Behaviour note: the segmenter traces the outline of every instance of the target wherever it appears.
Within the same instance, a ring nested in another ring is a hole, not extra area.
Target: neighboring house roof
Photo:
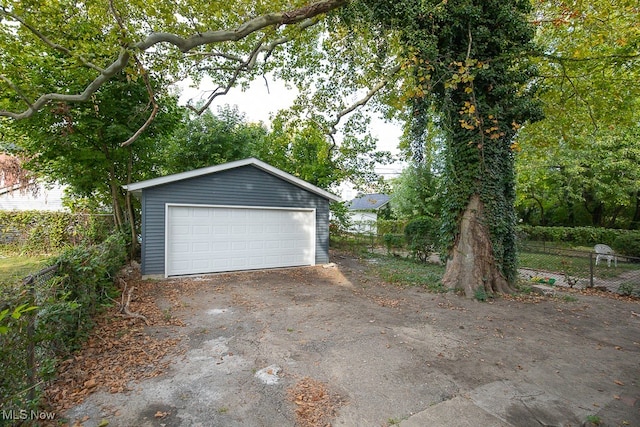
[[[349,210],[377,210],[386,205],[390,200],[390,196],[385,194],[367,194],[355,198],[350,202],[349,206]]]
[[[127,190],[136,194],[140,194],[143,189],[149,188],[205,175],[216,173],[245,166],[253,166],[315,194],[330,200],[338,202],[342,200],[337,196],[283,171],[272,166],[255,158],[245,159],[208,167],[197,169],[190,171],[147,180],[123,186]]]

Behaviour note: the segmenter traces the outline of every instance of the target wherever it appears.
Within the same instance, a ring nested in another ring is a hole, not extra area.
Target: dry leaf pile
[[[398,308],[400,305],[400,300],[396,299],[381,297],[373,296],[375,297],[372,297],[375,302],[382,307],[394,308]]]
[[[325,384],[317,380],[306,377],[288,389],[288,397],[296,406],[296,426],[301,427],[320,427],[331,426],[331,420],[335,417],[337,410],[343,403],[339,396],[330,392]]]
[[[46,400],[54,411],[61,412],[80,403],[88,396],[97,391],[116,393],[126,391],[133,381],[154,377],[164,373],[170,362],[164,357],[174,349],[180,339],[168,330],[170,338],[155,338],[143,319],[122,316],[115,306],[96,318],[96,325],[87,341],[81,350],[59,365],[56,380],[45,389]],[[182,321],[173,317],[169,317],[158,308],[153,297],[163,290],[161,284],[133,279],[126,280],[128,287],[135,286],[129,309],[133,312],[142,315],[152,327],[182,326]]]

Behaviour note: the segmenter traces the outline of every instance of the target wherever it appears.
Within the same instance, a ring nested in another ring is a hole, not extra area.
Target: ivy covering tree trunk
[[[448,266],[442,283],[449,288],[462,291],[468,297],[512,292],[516,274],[514,160],[518,146],[515,140],[518,131],[525,122],[541,118],[540,106],[533,99],[534,87],[531,83],[534,69],[523,59],[532,48],[533,27],[527,22],[531,2],[520,0],[455,0],[444,2],[420,2],[405,0],[391,5],[385,2],[377,2],[377,14],[383,22],[396,28],[401,32],[408,64],[412,69],[414,87],[406,90],[413,99],[410,130],[423,140],[412,141],[411,147],[420,147],[426,137],[414,128],[430,122],[436,124],[446,140],[445,195],[442,215],[444,243]]]
[[[142,171],[144,157],[150,158],[161,129],[148,126],[151,118],[158,127],[163,115],[154,108],[164,103],[152,94],[154,86],[138,83],[151,66],[160,88],[189,76],[196,83],[208,77],[214,86],[203,108],[232,87],[272,72],[295,85],[307,100],[298,99],[291,111],[301,117],[306,114],[311,125],[294,126],[312,134],[346,132],[355,138],[344,138],[340,149],[367,154],[367,145],[351,142],[368,127],[364,115],[353,112],[376,97],[378,107],[390,117],[408,117],[407,130],[418,161],[426,141],[445,141],[447,158],[445,172],[446,200],[442,215],[446,254],[449,260],[444,283],[473,298],[480,289],[487,295],[510,291],[516,275],[514,228],[514,157],[519,147],[514,141],[522,125],[541,117],[541,110],[534,100],[533,69],[526,58],[534,51],[531,0],[325,0],[293,2],[278,1],[246,3],[229,1],[212,13],[208,2],[165,2],[161,13],[150,3],[92,3],[91,14],[77,14],[63,2],[52,2],[50,9],[32,8],[20,1],[0,10],[5,21],[5,36],[0,41],[11,61],[7,61],[0,114],[17,119],[31,117],[37,110],[49,109],[49,117],[34,123],[37,133],[43,129],[68,132],[52,141],[44,131],[32,147],[42,165],[64,178],[72,174],[61,160],[65,149],[83,161],[74,186],[91,195],[96,189],[88,172],[90,161],[106,142],[110,156],[123,155],[120,143],[136,135],[136,166]],[[87,138],[113,114],[120,120],[102,128],[105,134]],[[67,102],[92,102],[93,106],[72,112]],[[309,155],[308,133],[304,134],[301,154]],[[362,90],[367,94],[352,104],[346,100]],[[318,149],[334,150],[338,144],[317,144]],[[104,157],[99,170],[115,159]],[[108,189],[102,181],[100,192],[106,197]],[[31,82],[26,90],[14,82]],[[175,20],[177,14],[194,19]],[[351,114],[340,130],[340,120]],[[430,133],[434,130],[441,132],[436,139]]]
[[[443,219],[448,261],[443,283],[446,287],[463,291],[467,297],[511,292],[516,278],[515,206],[515,182],[514,167],[515,153],[518,148],[515,138],[519,129],[524,123],[541,117],[540,108],[533,100],[531,81],[534,70],[522,59],[526,51],[532,48],[533,29],[526,20],[531,7],[528,1],[460,1],[448,2],[448,10],[436,22],[441,31],[438,35],[439,54],[452,60],[437,72],[446,83],[435,86],[435,102],[439,104],[443,123],[447,136],[447,159],[445,169],[446,192]]]

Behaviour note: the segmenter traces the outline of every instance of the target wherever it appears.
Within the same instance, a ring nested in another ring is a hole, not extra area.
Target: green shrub
[[[578,245],[591,246],[600,243],[607,244],[615,248],[615,241],[619,238],[633,239],[640,242],[640,232],[636,231],[593,227],[548,227],[538,226],[520,225],[516,227],[518,238],[525,240],[569,243]]]
[[[54,259],[53,264],[59,265],[56,274],[52,279],[36,283],[28,289],[22,285],[8,286],[1,289],[0,301],[0,313],[7,313],[0,320],[0,364],[3,374],[0,378],[0,400],[6,407],[27,408],[38,403],[30,401],[26,392],[33,387],[28,376],[27,356],[29,347],[34,345],[37,364],[36,379],[46,381],[54,372],[57,358],[66,357],[81,346],[93,325],[93,319],[96,313],[116,296],[117,290],[113,279],[126,261],[126,247],[124,237],[120,234],[114,234],[101,243],[91,246],[84,245],[70,248]],[[26,326],[33,325],[31,329]]]
[[[387,253],[391,254],[392,253],[396,253],[397,250],[402,248],[404,243],[404,238],[402,234],[397,234],[387,233],[383,235],[383,241],[387,250]]]
[[[408,248],[413,257],[425,263],[431,253],[437,245],[438,233],[440,227],[438,219],[430,217],[419,217],[409,222],[404,229],[404,233]]]
[[[59,266],[58,274],[62,279],[62,292],[65,301],[71,301],[76,304],[79,311],[78,315],[62,316],[55,320],[59,325],[59,329],[67,336],[63,340],[70,350],[74,350],[77,344],[83,339],[85,334],[92,326],[91,317],[95,315],[100,305],[115,296],[116,290],[113,279],[126,260],[126,242],[123,234],[118,233],[111,236],[102,243],[94,246],[78,246],[67,250],[55,259]]]
[[[82,244],[96,244],[104,239],[114,231],[113,218],[109,215],[74,214],[65,212],[31,211],[0,211],[0,244],[5,251],[34,254],[53,253],[71,245]]]
[[[351,216],[349,214],[349,210],[346,202],[339,202],[335,203],[331,203],[329,207],[331,212],[330,225],[330,233],[341,233],[345,232],[351,228],[352,224]]]
[[[632,283],[624,283],[620,285],[618,289],[618,293],[624,296],[635,296],[640,293],[636,291],[636,287],[637,286]],[[640,291],[640,288],[637,290]]]
[[[619,235],[613,242],[612,247],[615,251],[623,255],[634,257],[640,257],[640,232],[631,232],[624,234]]]

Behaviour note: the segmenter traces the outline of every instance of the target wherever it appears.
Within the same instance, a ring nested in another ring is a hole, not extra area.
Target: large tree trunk
[[[498,267],[493,252],[489,232],[484,223],[484,207],[478,195],[472,195],[461,219],[459,233],[450,252],[443,281],[444,286],[450,289],[463,291],[467,298],[479,298],[483,296],[492,296],[497,293],[512,293],[513,289]]]

